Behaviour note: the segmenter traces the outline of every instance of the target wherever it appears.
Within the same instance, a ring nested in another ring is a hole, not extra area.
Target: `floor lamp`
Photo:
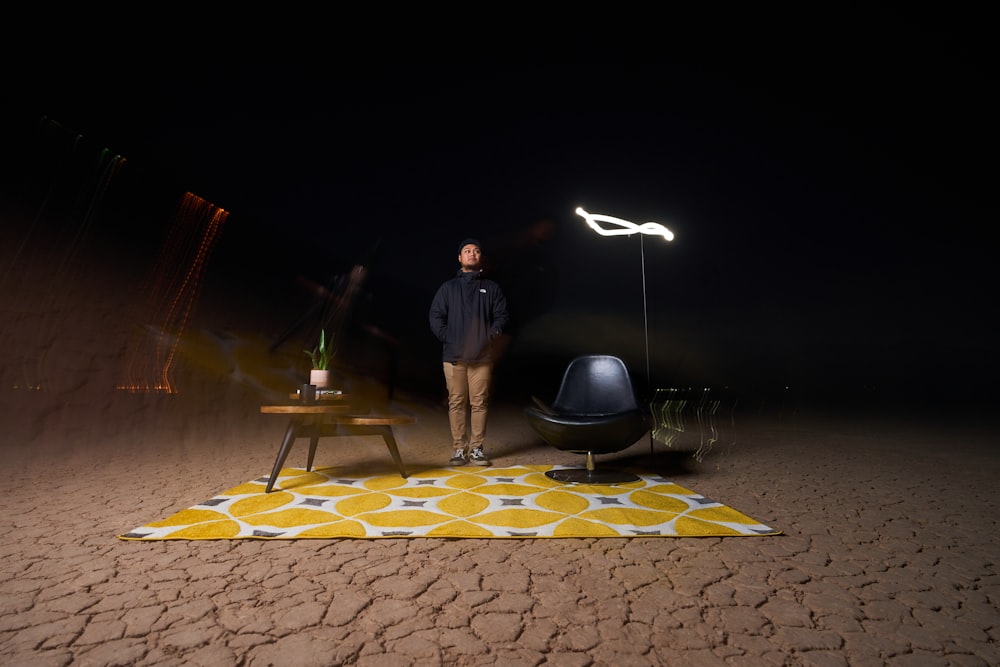
[[[603,236],[630,236],[637,233],[640,235],[640,252],[642,276],[644,326],[647,392],[647,396],[651,396],[651,377],[648,332],[648,324],[644,252],[643,237],[647,235],[656,236],[661,236],[668,242],[674,240],[674,234],[661,224],[653,222],[638,224],[614,217],[605,215],[589,213],[581,207],[576,207],[575,212],[583,218],[591,229]],[[600,223],[615,225],[618,227],[604,228]],[[651,454],[653,451],[652,429],[650,435]]]

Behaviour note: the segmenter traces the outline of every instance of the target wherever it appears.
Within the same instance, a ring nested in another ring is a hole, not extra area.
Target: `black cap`
[[[482,251],[482,246],[478,240],[474,238],[467,238],[461,242],[458,249],[458,253],[461,254],[463,248],[467,245],[472,244],[478,246]]]

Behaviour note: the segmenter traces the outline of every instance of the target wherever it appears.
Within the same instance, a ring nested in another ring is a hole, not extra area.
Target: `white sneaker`
[[[485,454],[482,448],[476,447],[472,452],[470,456],[470,461],[474,464],[480,466],[488,466],[492,463]]]
[[[464,449],[456,449],[454,454],[450,461],[450,465],[455,466],[464,466],[467,462]]]

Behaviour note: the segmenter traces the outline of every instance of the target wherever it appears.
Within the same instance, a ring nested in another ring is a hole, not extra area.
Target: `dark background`
[[[354,316],[360,351],[372,326],[398,341],[400,383],[439,390],[438,346],[427,329],[427,308],[437,286],[455,271],[458,241],[476,235],[509,298],[513,321],[506,355],[498,367],[499,394],[551,396],[565,362],[577,353],[608,352],[626,357],[641,387],[704,385],[764,396],[793,391],[802,398],[911,406],[987,403],[995,398],[993,229],[997,222],[996,70],[983,16],[846,5],[835,13],[744,10],[711,16],[622,16],[606,26],[594,18],[589,30],[530,27],[501,35],[458,34],[400,43],[398,29],[378,60],[362,48],[325,48],[282,58],[257,50],[114,54],[37,52],[10,64],[4,103],[4,197],[31,212],[43,195],[45,154],[53,144],[77,138],[83,153],[105,149],[127,159],[105,198],[93,234],[124,247],[155,247],[178,193],[190,191],[232,212],[212,259],[206,297],[233,304],[231,319],[216,310],[216,325],[247,326],[237,311],[253,311],[252,324],[278,337],[310,303],[302,278],[328,284],[359,262],[370,270]],[[573,212],[576,206],[638,222],[659,221],[677,234],[670,245],[652,237],[599,237]],[[23,229],[4,236],[16,243]]]

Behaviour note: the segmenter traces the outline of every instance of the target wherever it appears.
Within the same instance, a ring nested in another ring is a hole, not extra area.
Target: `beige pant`
[[[444,362],[443,367],[448,396],[449,419],[454,449],[464,449],[468,447],[470,451],[478,447],[482,447],[485,439],[492,367],[492,363],[481,363],[473,364]]]

